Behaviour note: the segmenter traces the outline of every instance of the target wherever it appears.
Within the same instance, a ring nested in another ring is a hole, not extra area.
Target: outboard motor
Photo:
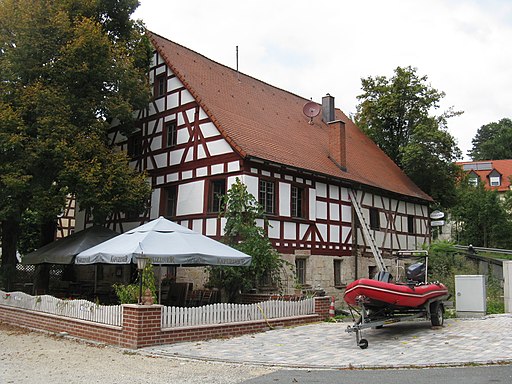
[[[425,268],[426,270],[425,263],[418,263],[412,264],[407,268],[406,272],[407,280],[409,281],[420,282],[424,282],[425,280]]]

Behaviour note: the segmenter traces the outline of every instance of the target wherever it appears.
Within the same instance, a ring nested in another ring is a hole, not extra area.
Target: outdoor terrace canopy
[[[76,255],[81,252],[98,244],[115,237],[118,233],[101,226],[94,226],[74,233],[61,239],[56,240],[51,243],[47,244],[32,252],[22,257],[21,263],[26,265],[47,263],[52,264],[72,264]]]
[[[141,257],[149,258],[152,264],[173,265],[208,265],[231,266],[249,266],[252,260],[250,256],[208,237],[168,220],[162,216],[145,224],[79,253],[75,260],[75,264],[94,264],[98,263],[117,264],[123,264],[136,263],[136,258]]]

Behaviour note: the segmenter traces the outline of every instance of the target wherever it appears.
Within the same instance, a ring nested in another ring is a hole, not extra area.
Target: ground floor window
[[[306,284],[306,259],[297,259],[295,260],[296,272],[296,282],[301,285],[302,285]]]
[[[342,261],[340,260],[334,260],[334,286],[341,286],[342,284],[342,280],[341,276],[342,272]]]

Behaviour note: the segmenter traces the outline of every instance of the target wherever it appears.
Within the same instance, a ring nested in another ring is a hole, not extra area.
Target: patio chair
[[[187,306],[196,306],[200,305],[202,298],[202,291],[200,290],[193,290],[190,294],[190,295],[187,299]]]

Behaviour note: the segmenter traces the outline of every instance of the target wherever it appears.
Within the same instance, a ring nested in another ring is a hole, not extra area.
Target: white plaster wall
[[[279,212],[281,216],[291,217],[291,185],[287,183],[284,183],[280,182],[279,185]]]
[[[172,150],[170,153],[170,165],[177,165],[181,163],[181,159],[183,155],[184,151],[184,149],[179,149],[175,150]]]
[[[327,185],[323,183],[317,182],[315,186],[317,196],[320,197],[327,197]]]
[[[207,219],[206,222],[206,235],[208,236],[212,236],[216,235],[217,227],[217,219]]]
[[[327,219],[327,203],[323,201],[316,201],[316,218],[319,219]]]
[[[325,224],[321,224],[317,223],[316,226],[318,230],[318,231],[322,237],[323,241],[327,241],[327,225]]]
[[[340,240],[340,230],[339,232],[340,227],[336,225],[331,225],[329,226],[330,236],[330,242],[338,243]]]
[[[257,200],[258,198],[258,177],[253,176],[249,175],[242,175],[241,182],[243,182],[247,187],[247,191],[253,195]]]
[[[168,91],[173,91],[183,87],[183,85],[177,77],[173,77],[173,78],[168,79]],[[176,94],[177,96],[177,93]]]
[[[193,214],[198,214],[203,212],[204,194],[204,180],[199,180],[201,181],[197,181],[179,185],[178,193],[177,216]]]
[[[200,125],[200,128],[203,135],[206,138],[212,137],[220,135],[220,133],[216,127],[212,122],[208,122]]]
[[[167,167],[167,154],[163,153],[161,154],[155,155],[154,157],[156,164],[157,168]],[[148,165],[150,163],[149,161]]]
[[[188,90],[184,90],[182,91],[181,92],[181,104],[183,105],[189,102],[195,101],[193,97]]]
[[[177,93],[172,93],[168,95],[167,96],[167,108],[170,109],[177,108],[179,105],[179,93],[175,92]]]
[[[279,239],[281,237],[280,234],[280,223],[279,221],[269,220],[269,224],[268,233],[269,238],[275,239]]]
[[[350,236],[351,230],[351,228],[343,226],[342,229],[342,242],[345,243],[349,240],[351,240],[347,243],[352,244],[352,237]]]
[[[158,150],[162,148],[162,143],[161,136],[156,136],[155,138],[154,136],[151,142],[151,150],[153,151]]]
[[[405,215],[406,211],[406,206],[405,202],[401,201],[398,204],[398,212],[400,213],[404,213]],[[395,204],[392,205],[395,206]]]
[[[223,163],[221,164],[215,164],[211,166],[211,174],[213,175],[218,174],[222,174],[224,171],[224,165]]]
[[[345,222],[352,222],[352,212],[351,207],[343,205],[342,208],[342,221]]]
[[[164,111],[165,103],[165,98],[163,97],[161,97],[155,100],[155,105],[156,107],[158,112],[162,112]]]
[[[233,162],[229,162],[227,165],[227,171],[230,172],[236,172],[240,170],[240,163],[239,161],[235,161]]]
[[[329,212],[330,220],[338,221],[340,220],[340,216],[339,212],[340,208],[339,209],[339,204],[335,203],[330,203],[329,206]]]
[[[310,189],[309,192],[309,219],[311,220],[315,220],[317,219],[316,210],[316,190],[314,189]]]
[[[195,120],[195,108],[192,108],[185,111],[187,118],[190,124],[193,124]]]
[[[208,142],[207,145],[209,151],[212,157],[213,156],[229,153],[232,153],[233,151],[231,147],[224,139],[220,139],[212,142]]]
[[[339,186],[329,185],[329,196],[331,199],[335,199],[338,200],[339,198]]]
[[[161,66],[155,69],[155,75],[157,76],[161,74],[166,72],[167,67],[165,66]],[[159,59],[159,62],[161,62],[164,60],[160,61]],[[160,57],[159,58],[160,60]]]
[[[296,224],[292,222],[284,222],[284,239],[289,240],[296,240]]]
[[[177,130],[177,134],[176,141],[178,145],[181,144],[187,143],[189,141],[190,137],[188,130],[189,129],[183,128],[181,128]]]

